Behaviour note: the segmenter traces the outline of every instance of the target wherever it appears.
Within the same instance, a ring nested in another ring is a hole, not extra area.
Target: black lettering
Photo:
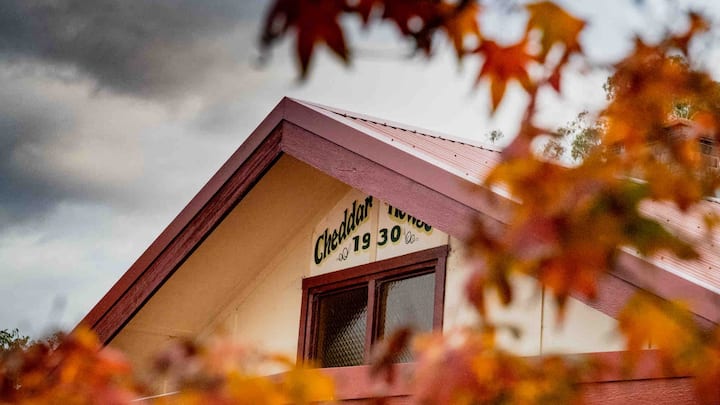
[[[391,229],[390,234],[390,238],[393,243],[398,242],[400,238],[401,234],[402,231],[400,225],[396,225]]]
[[[330,243],[328,236],[328,229],[326,228],[324,232],[324,257],[329,256],[332,251]]]
[[[423,230],[428,233],[432,231],[432,226],[417,218],[389,204],[387,214],[395,218],[400,222],[405,222],[410,224],[414,226],[419,230]]]
[[[363,244],[362,246],[363,250],[368,249],[370,245],[371,239],[371,234],[369,233],[365,233],[363,236],[362,241],[363,239]]]
[[[334,251],[340,247],[369,216],[369,210],[373,205],[373,196],[367,196],[364,201],[360,200],[354,200],[351,207],[344,209],[342,220],[336,229],[331,230],[327,227],[324,231],[318,238],[315,245],[314,259],[316,264],[320,264],[325,258],[330,256]],[[370,236],[368,233],[367,240],[363,234],[362,243],[364,249],[366,249],[370,242]],[[354,250],[357,251],[360,247],[360,238],[356,237],[352,239],[354,244]]]
[[[348,218],[348,234],[352,233],[355,229],[357,225],[355,212],[356,206],[357,201],[354,201],[352,207],[351,212]]]
[[[380,237],[377,243],[380,246],[382,246],[386,244],[387,243],[388,235],[388,230],[385,228],[383,228],[379,230],[379,235]]]
[[[348,224],[347,223],[348,211],[349,210],[345,209],[343,219],[340,225],[339,230],[341,241],[346,237],[348,233],[347,228]]]
[[[363,204],[362,206],[361,204],[357,209],[356,214],[356,220],[358,225],[362,223],[364,220],[366,216],[366,215]]]
[[[323,249],[319,249],[321,241],[325,242],[324,241],[324,235],[321,235],[317,240],[315,245],[314,260],[316,265],[319,265],[325,257],[323,253]]]

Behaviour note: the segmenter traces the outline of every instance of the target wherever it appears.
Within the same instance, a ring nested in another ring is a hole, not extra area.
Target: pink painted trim
[[[372,195],[420,218],[425,218],[435,227],[453,236],[466,240],[472,238],[476,221],[482,221],[488,226],[503,227],[502,223],[450,197],[400,174],[361,155],[348,150],[292,123],[286,122],[283,127],[283,135],[282,148],[284,152],[347,184],[368,194]]]
[[[619,265],[613,274],[617,277],[631,284],[637,288],[652,291],[663,298],[681,300],[688,303],[693,312],[699,317],[698,321],[707,326],[720,323],[720,297],[713,292],[661,268],[650,262],[625,252],[619,257]]]
[[[395,374],[395,378],[392,384],[385,383],[381,379],[371,376],[371,366],[366,365],[350,367],[342,367],[321,369],[323,373],[331,377],[335,383],[336,399],[341,400],[350,400],[400,396],[408,396],[412,394],[412,387],[410,381],[416,363],[400,363],[392,365]]]
[[[418,157],[389,145],[367,128],[359,126],[348,119],[343,119],[332,113],[320,108],[297,103],[287,107],[287,120],[308,131],[364,158],[399,174],[419,184],[431,189],[498,221],[505,222],[508,218],[506,210],[508,201],[487,188],[472,183],[438,167]]]
[[[392,365],[395,378],[392,383],[387,383],[380,378],[371,376],[372,367],[367,365],[350,367],[326,368],[321,371],[334,379],[336,385],[336,400],[356,400],[383,397],[409,397],[413,394],[412,377],[414,373],[415,363],[400,363]],[[675,381],[690,380],[688,376],[664,371],[658,361],[657,351],[645,351],[639,354],[634,370],[630,373],[626,372],[624,358],[627,352],[609,352],[568,355],[567,359],[594,362],[606,365],[602,372],[595,375],[583,376],[580,383],[584,386],[593,386],[599,384],[607,384],[652,381]],[[602,398],[604,393],[592,391],[591,399],[595,400]]]

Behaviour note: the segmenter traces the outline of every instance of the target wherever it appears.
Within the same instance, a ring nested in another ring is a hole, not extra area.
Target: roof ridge
[[[501,150],[477,143],[473,143],[469,140],[461,140],[449,135],[434,133],[429,132],[435,132],[422,128],[414,127],[400,123],[391,121],[377,117],[374,117],[337,108],[302,100],[296,100],[303,102],[332,113],[347,118],[359,120],[387,127],[417,134],[427,137],[455,143],[496,153],[501,153]]]
[[[359,117],[355,117],[351,115],[347,114],[339,114],[350,118],[373,123],[387,127],[417,134],[435,139],[439,139],[450,142],[456,143],[467,146],[482,149],[487,151],[500,153],[501,151],[482,145],[474,144],[469,142],[456,139],[435,134],[431,134],[414,129],[410,129],[401,127],[402,126],[392,125],[387,123],[379,122],[370,119]]]

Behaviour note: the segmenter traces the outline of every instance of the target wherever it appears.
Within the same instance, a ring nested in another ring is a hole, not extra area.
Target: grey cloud
[[[0,228],[10,224],[20,223],[47,212],[58,200],[69,197],[70,192],[60,184],[43,177],[36,171],[43,162],[24,162],[18,159],[18,154],[24,150],[31,149],[45,142],[47,137],[51,137],[63,129],[71,125],[68,115],[59,113],[57,107],[44,106],[36,100],[26,100],[31,106],[4,91],[3,100],[7,100],[0,111]]]
[[[11,226],[33,223],[44,219],[64,202],[89,202],[106,204],[117,190],[127,185],[128,169],[118,165],[126,156],[123,141],[132,140],[129,135],[122,137],[124,127],[123,123],[110,125],[103,124],[110,114],[133,118],[125,111],[114,111],[102,104],[98,107],[99,97],[87,97],[83,86],[58,85],[56,81],[24,77],[0,68],[0,101],[0,162],[0,235]]]
[[[265,6],[266,1],[226,0],[150,0],[142,1],[108,0],[4,0],[0,10],[0,59],[10,63],[29,61],[71,67],[79,74],[93,78],[100,89],[108,89],[116,92],[147,97],[173,97],[181,95],[217,72],[232,68],[247,50],[237,49],[229,34],[241,24],[249,24],[255,26]]]
[[[19,77],[0,68],[0,125],[0,236],[10,228],[37,225],[60,207],[75,203],[111,209],[114,213],[133,214],[163,211],[169,207],[178,210],[208,178],[238,142],[234,137],[213,137],[211,141],[183,127],[185,116],[181,114],[169,115],[164,107],[156,107],[155,103],[102,95],[87,95],[88,84],[59,84],[53,79]],[[168,115],[177,122],[167,123]]]

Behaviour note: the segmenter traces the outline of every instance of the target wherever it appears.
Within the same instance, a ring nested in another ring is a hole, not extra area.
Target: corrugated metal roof
[[[468,141],[454,139],[448,136],[434,134],[429,131],[387,121],[314,104],[316,106],[345,119],[363,128],[365,133],[369,131],[378,138],[411,154],[418,156],[460,176],[472,181],[477,182],[486,177],[490,171],[500,160],[500,151],[481,145],[473,144]]]
[[[474,182],[481,181],[500,160],[500,151],[465,141],[456,140],[444,135],[437,135],[425,130],[324,106],[312,104],[362,127],[389,143],[410,153],[430,161],[441,167]],[[683,212],[669,204],[645,204],[642,209],[645,214],[662,222],[675,232],[689,239],[701,256],[696,261],[681,260],[669,254],[660,254],[646,259],[663,269],[720,295],[720,229],[710,232],[706,229],[704,215],[710,211],[720,216],[720,203],[712,201],[704,201],[695,209],[687,212]]]
[[[700,255],[699,259],[688,261],[679,259],[669,254],[658,254],[650,259],[657,266],[695,283],[720,295],[720,229],[708,230],[705,219],[705,214],[720,215],[720,204],[713,201],[703,201],[695,207],[687,212],[683,212],[670,204],[650,203],[643,206],[642,211],[650,217],[659,221],[678,234],[691,242]]]

